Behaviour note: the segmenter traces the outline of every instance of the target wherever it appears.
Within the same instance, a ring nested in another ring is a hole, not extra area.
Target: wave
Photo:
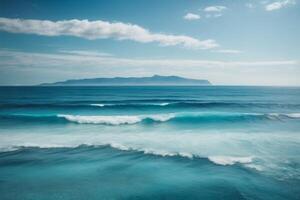
[[[103,107],[136,107],[157,106],[166,106],[171,104],[173,103],[163,102],[161,103],[116,103],[118,104],[105,103],[89,104],[90,106]]]
[[[216,164],[223,165],[232,165],[238,163],[243,164],[247,164],[252,162],[253,161],[253,157],[252,156],[242,157],[225,156],[209,156],[208,159]]]
[[[290,118],[296,118],[294,119],[300,118],[300,113],[296,113],[284,114],[272,113],[274,114],[270,114],[274,116],[280,116],[278,117],[282,116],[286,116]]]
[[[110,104],[89,104],[92,106],[103,107],[107,105],[112,105]]]
[[[171,114],[160,115],[156,115],[144,116],[143,115],[137,116],[91,116],[71,115],[61,115],[61,114],[57,116],[60,117],[64,118],[69,121],[78,123],[83,124],[100,124],[115,125],[130,124],[134,124],[140,122],[144,120],[150,120],[160,122],[168,121],[175,116]]]
[[[207,113],[174,113],[164,114],[142,115],[108,115],[110,116],[102,115],[73,115],[69,114],[47,115],[16,114],[8,115],[0,115],[0,119],[16,120],[41,122],[43,121],[51,123],[64,123],[69,122],[81,124],[91,124],[114,125],[127,125],[139,123],[167,122],[174,123],[190,123],[194,124],[201,123],[222,123],[243,122],[264,121],[262,120],[271,121],[277,121],[296,120],[300,119],[300,113],[228,113],[224,112],[218,113]]]
[[[81,124],[102,124],[113,125],[134,124],[142,122],[165,122],[169,121],[179,123],[212,122],[233,122],[237,121],[270,120],[298,119],[300,119],[300,113],[283,114],[275,113],[266,114],[250,113],[201,113],[203,114],[195,113],[173,113],[171,114],[144,115],[124,116],[93,116],[71,115],[65,115],[61,114],[57,117],[62,117],[69,121],[74,122]]]
[[[100,108],[106,109],[107,108],[125,109],[132,108],[143,108],[147,109],[147,108],[151,109],[156,107],[159,108],[193,108],[212,108],[216,107],[225,108],[246,108],[251,107],[251,108],[255,107],[260,108],[300,108],[300,104],[291,104],[269,103],[260,103],[238,102],[219,102],[209,101],[205,102],[201,101],[185,100],[156,101],[150,102],[147,100],[144,101],[141,100],[137,101],[119,101],[97,102],[89,103],[91,102],[80,102],[58,103],[48,103],[26,104],[19,103],[11,104],[6,104],[4,103],[0,104],[0,108],[55,108],[74,109],[79,108],[77,109],[83,108],[87,109]]]
[[[226,166],[226,165],[245,164],[251,164],[253,161],[254,156],[211,156],[205,157],[185,152],[170,152],[161,150],[149,149],[146,148],[144,149],[129,147],[116,143],[109,143],[111,144],[93,145],[88,145],[84,144],[76,145],[35,145],[18,146],[14,146],[2,148],[0,148],[0,152],[9,152],[16,151],[24,149],[33,148],[47,149],[62,148],[80,148],[84,147],[89,148],[99,148],[108,147],[122,151],[130,151],[140,153],[147,155],[151,155],[165,157],[179,157],[191,159],[206,159],[213,163],[217,165],[221,165]],[[244,165],[247,166],[249,165]]]
[[[204,158],[217,165],[227,166],[234,165],[242,165],[246,167],[261,170],[268,170],[268,168],[275,168],[278,166],[289,167],[287,161],[288,160],[292,161],[299,157],[292,157],[297,155],[299,144],[299,137],[295,134],[276,132],[271,134],[260,132],[244,132],[234,133],[221,131],[219,132],[211,132],[207,131],[203,132],[189,132],[175,131],[171,132],[159,131],[152,132],[142,131],[138,129],[131,129],[131,131],[124,131],[119,129],[112,131],[107,129],[99,132],[99,129],[87,129],[79,127],[73,127],[67,131],[67,127],[63,127],[59,132],[53,132],[51,129],[41,133],[40,130],[23,130],[19,132],[9,132],[0,134],[0,151],[11,151],[26,147],[51,148],[75,148],[84,145],[94,147],[100,147],[107,146],[124,151],[136,151],[144,154],[155,155],[163,157],[179,157],[193,159]],[[282,147],[291,147],[293,152],[291,157],[291,151]]]

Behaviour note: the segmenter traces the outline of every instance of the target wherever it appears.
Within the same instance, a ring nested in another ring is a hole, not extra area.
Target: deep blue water
[[[235,86],[169,87],[110,87],[0,87],[0,199],[54,199],[229,199],[300,199],[300,87],[239,87]]]

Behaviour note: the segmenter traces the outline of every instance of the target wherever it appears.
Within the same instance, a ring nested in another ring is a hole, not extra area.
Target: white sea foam
[[[225,155],[225,157],[211,157],[211,160],[219,163],[223,162],[235,164],[236,162],[245,163],[250,160],[245,160],[245,154],[248,155],[251,153],[242,149],[242,145],[235,138],[237,137],[233,134],[229,135],[225,133],[220,134],[216,133],[210,133],[206,134],[202,133],[186,133],[182,132],[178,133],[158,132],[142,132],[138,129],[135,129],[136,132],[127,133],[128,129],[124,132],[111,132],[109,126],[107,131],[99,131],[95,130],[91,131],[87,129],[85,130],[75,127],[68,131],[69,130],[65,128],[62,129],[60,134],[32,133],[32,130],[27,133],[9,134],[0,134],[0,146],[3,151],[9,147],[39,147],[43,148],[60,147],[76,147],[82,145],[90,145],[94,146],[103,145],[109,145],[114,148],[122,150],[133,150],[149,154],[164,156],[180,156],[190,158],[196,157],[205,158],[211,155]],[[240,157],[232,158],[229,155],[234,152],[238,152],[238,149],[241,153]],[[222,159],[226,161],[221,161]]]
[[[69,115],[59,114],[58,117],[60,117],[64,118],[69,121],[78,123],[83,124],[100,124],[115,125],[130,124],[134,124],[146,119],[150,119],[154,121],[163,122],[169,120],[175,116],[172,114],[152,115],[147,115],[149,116],[144,115],[126,116],[91,116],[73,115]]]
[[[166,156],[174,156],[177,154],[175,153],[174,153],[166,151],[159,150],[149,149],[133,149],[141,152],[143,152],[145,154],[157,155],[165,157]]]
[[[133,124],[138,123],[142,121],[147,119],[159,122],[164,122],[169,120],[173,118],[182,117],[196,117],[225,116],[231,117],[232,116],[240,116],[238,115],[247,116],[264,116],[270,120],[278,120],[286,118],[300,119],[300,113],[262,113],[221,113],[223,112],[217,113],[209,113],[203,112],[205,113],[175,113],[166,114],[144,115],[126,115],[106,116],[104,115],[100,116],[94,116],[74,115],[60,114],[56,116],[63,118],[69,121],[78,123],[83,124],[99,124],[114,125]],[[101,105],[103,104],[99,104],[99,106]]]
[[[298,118],[300,117],[300,113],[270,113],[266,115],[275,116],[284,116]]]
[[[140,117],[136,116],[90,116],[72,115],[58,115],[58,117],[61,117],[66,119],[70,121],[82,124],[105,124],[112,125],[129,124],[133,124],[141,121],[142,120]]]
[[[90,104],[92,106],[103,107],[107,104]]]
[[[127,103],[111,104],[103,104],[99,103],[95,104],[91,104],[89,105],[99,107],[112,106],[120,106],[125,105],[123,106],[130,105],[151,105],[162,106],[166,106],[172,103],[167,102],[164,102],[162,103],[140,103],[136,104],[132,103]]]
[[[170,104],[171,103],[164,102],[166,103],[159,103],[158,105],[162,106],[166,106]]]
[[[131,150],[132,149],[124,145],[118,143],[112,142],[114,143],[107,144],[109,145],[113,148],[125,151]]]
[[[264,169],[262,165],[255,164],[251,163],[247,164],[245,164],[246,167],[257,170],[258,171],[263,171]]]
[[[232,165],[238,163],[244,164],[251,163],[253,159],[251,156],[243,157],[224,156],[209,156],[208,159],[213,162],[220,165]]]
[[[300,162],[298,157],[291,157],[291,148],[294,148],[292,156],[299,154],[300,139],[297,132],[272,132],[272,134],[260,132],[227,132],[224,130],[218,131],[200,130],[185,130],[166,127],[158,129],[153,128],[145,129],[144,127],[128,126],[117,127],[117,126],[94,127],[78,126],[62,126],[53,131],[47,128],[43,129],[28,128],[26,129],[18,129],[0,130],[0,151],[5,151],[14,150],[18,147],[32,147],[49,148],[66,147],[70,148],[82,145],[88,145],[95,146],[108,145],[114,148],[124,151],[132,150],[147,154],[163,156],[180,156],[188,158],[207,158],[212,162],[219,165],[227,166],[237,164],[263,171],[269,171],[280,166],[286,166],[285,160],[290,159],[294,162]]]
[[[291,114],[286,114],[288,117],[293,118],[300,118],[300,113],[289,113]]]

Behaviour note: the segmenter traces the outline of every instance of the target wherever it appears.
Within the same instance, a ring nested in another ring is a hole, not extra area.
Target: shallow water
[[[1,199],[300,199],[300,87],[223,87],[219,86],[187,87],[148,87],[0,87],[0,189]]]

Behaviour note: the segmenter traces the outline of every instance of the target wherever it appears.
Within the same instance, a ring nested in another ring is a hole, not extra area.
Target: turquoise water
[[[300,199],[300,87],[223,87],[219,86],[187,87],[148,87],[0,87],[0,199],[273,199]]]

